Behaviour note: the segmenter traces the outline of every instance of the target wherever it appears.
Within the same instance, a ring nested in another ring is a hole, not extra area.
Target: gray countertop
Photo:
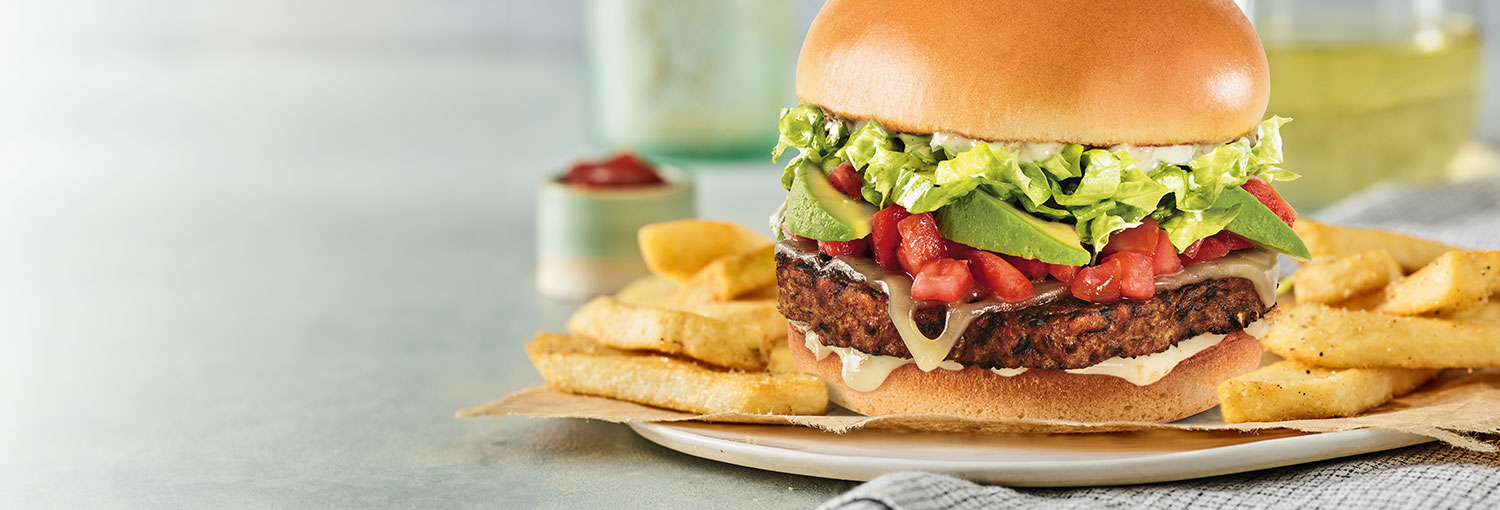
[[[568,420],[458,420],[452,412],[541,382],[520,349],[540,329],[558,329],[576,304],[540,298],[531,287],[532,193],[537,179],[575,156],[590,153],[577,58],[544,53],[413,48],[352,54],[337,46],[294,52],[228,46],[205,50],[130,52],[103,48],[0,53],[7,69],[0,86],[0,413],[0,507],[575,507],[812,506],[853,484],[760,471],[693,458],[648,443],[621,425]],[[762,161],[704,167],[699,182],[702,214],[758,225],[780,199],[773,166]]]

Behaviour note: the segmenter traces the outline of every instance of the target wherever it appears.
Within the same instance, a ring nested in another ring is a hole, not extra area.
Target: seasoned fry
[[[1436,318],[1395,316],[1365,311],[1338,309],[1316,304],[1299,304],[1286,308],[1277,322],[1260,341],[1266,349],[1285,358],[1333,368],[1397,367],[1402,368],[1455,368],[1500,366],[1500,325],[1453,321]]]
[[[1384,248],[1388,250],[1405,272],[1413,272],[1445,253],[1457,248],[1437,242],[1381,230],[1353,228],[1328,225],[1305,219],[1300,219],[1294,224],[1294,229],[1307,247],[1313,257],[1352,255]]]
[[[1378,308],[1384,301],[1384,295],[1382,291],[1375,291],[1362,294],[1334,303],[1330,303],[1330,307],[1354,310],[1372,311]]]
[[[1222,415],[1227,423],[1259,422],[1351,416],[1375,407],[1415,389],[1434,376],[1437,370],[1389,368],[1361,369],[1329,369],[1293,361],[1281,361],[1223,382],[1217,387]]]
[[[737,300],[770,300],[775,301],[780,297],[778,296],[779,289],[775,285],[763,288],[738,296]]]
[[[707,278],[708,286],[714,298],[720,300],[729,300],[750,292],[776,284],[774,253],[774,244],[768,243],[758,248],[721,258],[711,263],[702,270],[708,272]]]
[[[757,299],[765,294],[766,289],[775,290],[775,271],[772,250],[775,245],[767,245],[750,251],[723,257],[712,262],[680,286],[676,293],[663,302],[667,306],[676,307],[713,301],[726,301],[737,298],[748,299]]]
[[[1351,255],[1318,258],[1305,265],[1297,272],[1294,296],[1299,303],[1335,303],[1359,295],[1379,290],[1394,281],[1401,279],[1404,274],[1400,266],[1385,248]]]
[[[786,319],[781,315],[774,300],[754,300],[748,301],[705,302],[685,304],[680,309],[708,317],[719,319],[734,324],[742,325],[752,330],[761,336],[769,347],[784,342],[788,335]]]
[[[622,303],[606,295],[593,299],[574,314],[567,323],[567,328],[571,333],[593,339],[604,345],[621,349],[648,350],[669,354],[679,354],[719,366],[747,370],[761,370],[766,367],[768,352],[762,333],[742,325],[683,311],[636,306]]]
[[[680,290],[681,284],[669,278],[654,275],[641,278],[629,284],[615,295],[616,300],[622,303],[640,306],[660,306],[668,300]]]
[[[796,373],[790,353],[789,347],[783,343],[772,349],[768,366],[767,371],[774,373]]]
[[[755,249],[769,242],[766,238],[744,227],[729,222],[702,220],[681,220],[647,225],[638,230],[638,243],[647,266],[653,273],[684,282],[691,278],[703,268],[719,258]]]
[[[659,355],[626,352],[599,345],[582,338],[543,332],[525,346],[526,352],[549,386],[562,391],[620,399],[660,407],[698,413],[737,412],[741,413],[802,415],[825,413],[828,401],[826,386],[815,377],[799,374],[729,371],[717,370],[695,362]]]
[[[1443,319],[1471,324],[1486,325],[1500,327],[1500,302],[1491,301],[1483,304],[1440,316]]]
[[[1379,308],[1380,312],[1402,315],[1417,315],[1433,313],[1448,313],[1480,304],[1500,291],[1500,251],[1450,251],[1386,290],[1385,303]]]

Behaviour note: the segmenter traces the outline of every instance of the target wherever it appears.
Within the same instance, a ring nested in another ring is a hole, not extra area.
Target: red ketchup
[[[582,161],[574,164],[563,176],[561,181],[566,184],[585,188],[608,187],[643,186],[664,184],[665,180],[652,166],[629,151],[620,153],[601,161]]]

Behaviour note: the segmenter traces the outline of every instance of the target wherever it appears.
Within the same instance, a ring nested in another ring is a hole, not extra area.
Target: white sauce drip
[[[828,346],[821,343],[818,334],[812,330],[808,323],[797,321],[789,321],[805,333],[804,346],[814,354],[815,358],[821,361],[831,354],[837,354],[841,359],[844,384],[852,389],[862,392],[872,391],[881,386],[890,373],[901,366],[914,363],[913,359],[870,354],[851,347]],[[944,361],[937,367],[945,370],[956,371],[965,369],[962,365],[953,361]]]
[[[892,370],[912,362],[925,372],[936,369],[961,370],[962,365],[946,359],[959,338],[974,318],[988,311],[1014,309],[1044,303],[1065,295],[1067,288],[1058,282],[1038,283],[1036,296],[1017,303],[1006,303],[993,298],[967,303],[947,303],[944,330],[935,338],[926,337],[916,326],[913,314],[917,307],[910,295],[911,279],[900,272],[888,272],[872,260],[849,257],[835,257],[825,265],[857,280],[878,286],[889,296],[889,315],[912,359],[873,355],[855,349],[823,346],[807,324],[797,324],[808,334],[807,347],[821,360],[831,352],[841,355],[845,383],[857,391],[872,391],[880,386]],[[1189,265],[1181,272],[1156,277],[1157,292],[1214,279],[1243,278],[1253,283],[1264,305],[1269,308],[1275,304],[1277,279],[1279,275],[1278,258],[1274,252],[1258,249],[1238,250],[1216,260]],[[1221,341],[1226,335],[1205,334],[1183,341],[1163,352],[1135,358],[1113,358],[1091,367],[1067,370],[1072,373],[1111,375],[1142,385],[1154,383],[1182,361]],[[796,256],[810,256],[793,242],[785,241],[777,249],[787,249]],[[1026,368],[993,370],[999,375],[1012,376],[1024,373]],[[1259,321],[1246,328],[1247,333],[1260,336],[1250,329],[1258,326]]]

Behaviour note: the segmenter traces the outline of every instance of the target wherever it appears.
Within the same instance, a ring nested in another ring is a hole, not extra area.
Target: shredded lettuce
[[[1224,190],[1242,185],[1253,175],[1269,181],[1296,179],[1299,175],[1280,168],[1282,156],[1279,128],[1290,119],[1274,117],[1259,124],[1255,144],[1245,137],[1219,146],[1181,166],[1163,162],[1146,172],[1136,167],[1137,160],[1128,153],[1073,144],[1041,161],[1021,162],[1016,153],[999,144],[975,142],[971,149],[956,151],[946,145],[935,150],[930,136],[892,133],[873,119],[851,134],[847,125],[810,104],[783,110],[780,121],[781,138],[773,153],[773,161],[788,148],[798,148],[799,154],[788,166],[789,170],[807,159],[827,166],[846,161],[864,174],[863,198],[881,208],[897,203],[915,214],[936,210],[980,189],[1043,219],[1074,223],[1081,240],[1097,248],[1106,244],[1111,234],[1140,224],[1148,216],[1157,219],[1179,251],[1193,242],[1223,230],[1239,213],[1239,204],[1215,206]],[[783,174],[783,186],[790,186],[790,171]]]

